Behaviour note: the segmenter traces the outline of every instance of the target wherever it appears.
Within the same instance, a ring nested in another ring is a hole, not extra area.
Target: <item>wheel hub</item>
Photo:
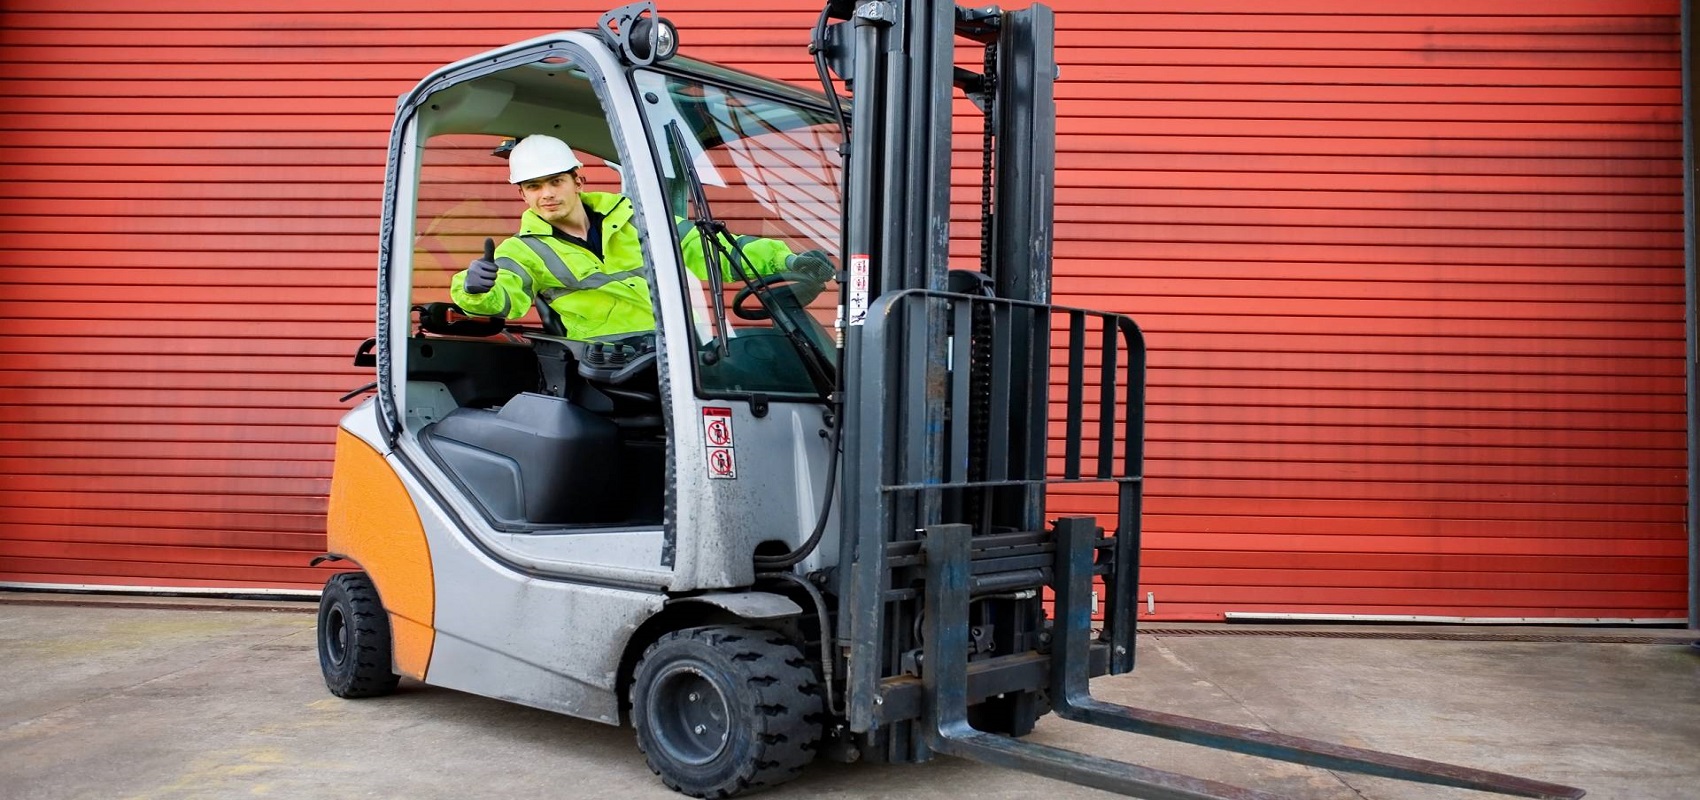
[[[687,763],[699,765],[712,761],[725,750],[730,733],[729,710],[724,696],[717,685],[698,669],[680,664],[662,674],[655,682],[649,715],[656,741],[673,757]]]
[[[343,663],[348,647],[349,631],[346,618],[340,607],[334,606],[327,613],[324,628],[324,641],[326,653],[333,664],[339,665]]]

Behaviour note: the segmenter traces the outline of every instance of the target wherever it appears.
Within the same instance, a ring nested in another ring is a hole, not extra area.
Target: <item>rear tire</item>
[[[392,643],[389,622],[373,583],[364,572],[338,574],[329,579],[321,596],[317,628],[319,662],[328,689],[334,695],[346,698],[363,698],[387,695],[396,688],[400,678],[392,672]]]
[[[775,631],[738,627],[700,627],[668,633],[648,648],[636,668],[632,688],[632,717],[639,745],[650,767],[669,788],[693,797],[722,798],[779,785],[796,777],[815,756],[822,727],[822,696],[818,678],[793,642]]]

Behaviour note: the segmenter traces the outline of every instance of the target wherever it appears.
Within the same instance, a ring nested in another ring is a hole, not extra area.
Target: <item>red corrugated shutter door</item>
[[[1079,0],[1059,3],[1057,300],[1135,313],[1151,341],[1146,578],[1159,618],[1216,618],[1226,611],[1561,617],[1680,617],[1685,607],[1680,55],[1676,0],[1555,0],[1537,10],[1507,2],[1231,1],[1140,3],[1137,12]],[[501,43],[591,21],[604,5],[441,2],[259,2],[217,13],[187,2],[61,4],[30,0],[6,4],[0,64],[7,114],[0,130],[10,180],[0,187],[8,311],[0,320],[0,366],[7,379],[0,440],[0,581],[170,586],[316,588],[324,574],[304,564],[319,549],[338,394],[369,379],[347,359],[370,330],[381,162],[394,98],[434,67]],[[782,1],[759,13],[698,0],[663,1],[689,53],[805,83],[813,78],[802,48],[818,4]],[[1054,513],[1110,512],[1101,495],[1056,494]],[[977,125],[964,117],[960,163],[977,164]],[[958,219],[976,219],[977,193],[961,188]]]
[[[1682,616],[1685,584],[1680,82],[1677,2],[1556,1],[1535,7],[1510,2],[1213,2],[1140,4],[1140,13],[1062,15],[1057,293],[1061,299],[1119,306],[1139,318],[1151,343],[1144,587],[1162,618],[1210,619],[1227,612],[1622,618]],[[1109,512],[1108,502],[1059,498],[1053,507]]]

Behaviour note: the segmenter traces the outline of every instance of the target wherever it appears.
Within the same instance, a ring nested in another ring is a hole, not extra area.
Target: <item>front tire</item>
[[[363,698],[387,695],[396,688],[400,678],[392,672],[392,646],[389,622],[373,583],[364,572],[337,574],[329,579],[322,593],[318,617],[317,634],[319,661],[327,688],[334,695],[346,698]]]
[[[632,717],[639,745],[650,767],[669,788],[693,797],[722,798],[775,786],[795,778],[815,756],[821,730],[822,695],[818,679],[797,647],[775,631],[739,627],[700,627],[668,633],[648,648],[637,666],[632,687]]]

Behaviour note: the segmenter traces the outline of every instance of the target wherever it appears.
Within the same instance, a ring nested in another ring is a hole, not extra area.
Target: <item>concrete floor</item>
[[[677,798],[648,773],[630,732],[409,682],[388,698],[345,702],[326,693],[316,663],[311,605],[287,603],[219,610],[204,602],[88,606],[53,595],[0,595],[0,799],[26,799],[436,798]],[[1626,631],[1666,643],[1619,644],[1142,634],[1136,673],[1094,682],[1095,694],[1112,701],[1506,772],[1583,787],[1597,800],[1692,800],[1700,797],[1700,653],[1680,642],[1693,631]],[[1032,739],[1298,798],[1321,800],[1409,800],[1488,796],[1295,766],[1092,729],[1047,717]],[[1092,798],[1110,795],[1009,771],[943,757],[923,766],[815,764],[798,780],[761,798]],[[1548,634],[1602,634],[1598,629],[1547,629]]]

